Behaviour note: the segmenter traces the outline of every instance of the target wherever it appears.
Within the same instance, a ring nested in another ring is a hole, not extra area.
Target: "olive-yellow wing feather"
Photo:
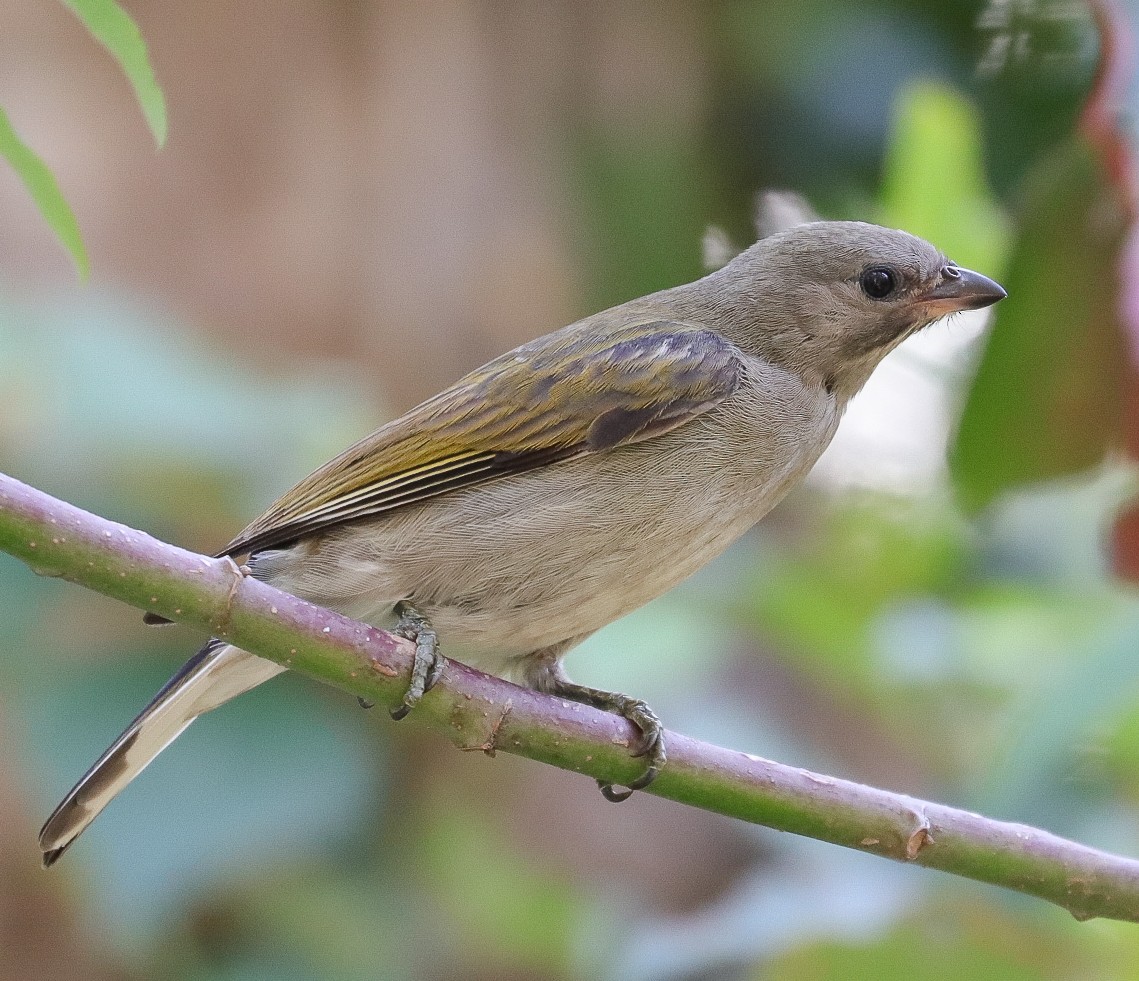
[[[219,555],[239,555],[287,543],[297,537],[534,467],[643,440],[684,424],[727,398],[737,387],[741,366],[738,350],[717,333],[667,320],[612,329],[599,341],[595,333],[575,325],[507,353],[368,436],[300,482],[243,531]]]

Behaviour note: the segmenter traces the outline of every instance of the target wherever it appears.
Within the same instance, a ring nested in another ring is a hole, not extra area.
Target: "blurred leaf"
[[[167,134],[167,113],[164,95],[157,81],[149,59],[147,48],[136,23],[116,0],[62,0],[87,27],[96,40],[103,45],[119,64],[130,83],[158,146],[163,147]]]
[[[1139,688],[1133,688],[1130,697],[1115,717],[1108,719],[1101,732],[1100,747],[1103,753],[1100,763],[1104,772],[1121,791],[1132,810],[1139,801]]]
[[[1001,272],[1009,244],[1008,226],[1000,207],[988,191],[984,175],[981,124],[977,110],[964,96],[943,84],[922,82],[903,88],[895,105],[893,126],[885,163],[881,200],[883,224],[903,228],[934,243],[955,261],[995,277]]]
[[[1019,580],[1034,580],[1074,590],[1074,595],[1084,596],[1089,588],[1099,589],[1111,585],[1110,573],[1103,545],[1113,517],[1136,494],[1139,472],[1134,466],[1112,460],[1077,478],[1041,483],[1006,495],[987,510],[982,523],[985,559],[991,572]]]
[[[488,823],[486,817],[457,801],[447,810],[433,810],[422,841],[423,861],[432,875],[447,917],[448,931],[460,930],[469,959],[497,959],[501,966],[527,972],[524,976],[566,973],[570,960],[570,940],[581,918],[575,885],[545,871],[517,852],[502,829]]]
[[[81,279],[86,279],[89,273],[89,262],[75,215],[65,199],[51,171],[39,156],[19,138],[4,111],[0,108],[0,154],[10,163],[26,186],[41,213],[63,246],[70,252]]]
[[[1139,687],[1139,660],[1133,656],[1139,640],[1139,612],[1133,603],[1108,618],[1106,628],[1089,632],[1090,638],[1076,648],[1059,670],[1040,672],[1012,716],[1007,744],[983,779],[984,789],[973,805],[989,813],[1030,822],[1060,833],[1087,839],[1087,825],[1096,810],[1096,796],[1103,800],[1109,789],[1083,759],[1094,746],[1099,724],[1121,714]],[[1118,843],[1102,843],[1108,848]]]
[[[940,77],[954,74],[954,56],[941,29],[929,30],[935,19],[912,3],[838,3],[831,0],[800,0],[775,4],[738,1],[705,5],[713,15],[727,69],[738,73],[740,93],[723,105],[715,105],[720,140],[739,168],[731,176],[753,190],[763,186],[791,186],[804,193],[825,213],[843,209],[853,182],[869,184],[876,178],[892,105],[900,88],[913,78],[931,74]]]
[[[882,610],[902,597],[955,589],[967,551],[959,520],[950,508],[927,506],[883,495],[836,507],[829,511],[812,549],[799,548],[794,556],[774,553],[757,570],[751,589],[753,623],[789,649],[797,663],[812,663],[823,675],[849,682],[863,677],[875,687],[872,626]]]
[[[1133,582],[1139,582],[1139,505],[1133,504],[1124,509],[1118,516],[1113,525],[1111,537],[1111,556],[1113,570],[1118,577]]]
[[[753,977],[767,981],[845,981],[852,978],[873,978],[877,981],[958,981],[964,977],[974,981],[1039,981],[1044,977],[1073,977],[1074,957],[1061,932],[1015,919],[989,903],[980,908],[974,901],[967,910],[949,907],[925,909],[880,938],[867,938],[863,941],[827,942],[806,945],[763,966]]]
[[[1107,590],[1080,592],[1043,586],[1037,584],[988,577],[967,593],[954,608],[953,635],[960,644],[967,671],[974,681],[1012,691],[1023,690],[1025,675],[1038,675],[1051,670],[1071,659],[1073,650],[1086,646],[1087,638],[1096,634],[1105,622],[1119,616],[1124,605],[1117,596]]]
[[[982,508],[1001,492],[1017,485],[1071,474],[1097,465],[1120,435],[1127,354],[1119,316],[1120,252],[1128,225],[1120,194],[1104,175],[1098,157],[1084,141],[1076,139],[1056,152],[1029,177],[1021,231],[1005,282],[1011,295],[996,308],[995,324],[970,392],[951,457],[951,472],[962,502],[970,509]]]
[[[229,881],[227,887],[200,898],[190,913],[196,949],[188,952],[210,963],[208,976],[192,975],[196,981],[263,978],[267,981],[305,981],[316,978],[326,981],[393,981],[414,976],[408,964],[421,959],[419,945],[412,940],[417,928],[417,910],[407,893],[406,884],[375,873],[363,852],[372,851],[354,842],[341,862],[300,861],[272,866],[262,874],[247,874]],[[151,977],[171,977],[169,954],[165,944],[157,948]],[[428,919],[424,932],[434,931],[435,924]]]

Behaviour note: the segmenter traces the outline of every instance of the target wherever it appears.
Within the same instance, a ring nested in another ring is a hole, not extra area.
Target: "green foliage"
[[[811,543],[799,543],[791,555],[775,549],[758,569],[747,595],[753,596],[749,619],[764,625],[795,658],[805,657],[823,674],[839,670],[850,680],[866,671],[873,678],[874,625],[885,609],[905,598],[955,591],[968,560],[967,540],[958,516],[942,507],[917,505],[898,498],[868,496],[827,512]]]
[[[119,64],[131,85],[158,147],[164,146],[167,135],[167,114],[165,98],[155,76],[145,42],[137,25],[126,10],[115,0],[62,0],[84,24],[96,40],[103,45]]]
[[[479,952],[482,958],[499,965],[501,970],[526,976],[563,973],[570,967],[572,936],[580,928],[581,912],[571,884],[552,875],[518,853],[507,837],[474,809],[457,802],[450,807],[433,811],[424,824],[421,861],[441,901],[453,940],[460,949]]]
[[[1107,575],[1104,532],[1135,477],[1119,470],[1090,483],[1076,472],[1099,462],[1118,420],[1121,350],[1115,324],[1120,203],[1083,145],[1058,143],[1078,114],[1096,45],[1075,45],[1084,60],[1063,71],[1047,42],[1063,4],[1042,4],[1043,35],[1020,9],[1031,60],[978,82],[976,56],[1008,26],[976,27],[976,4],[785,2],[689,6],[691,33],[669,37],[660,12],[643,44],[611,52],[597,35],[558,67],[556,94],[496,115],[532,114],[530,134],[562,126],[542,148],[565,173],[562,234],[582,261],[568,272],[581,312],[698,274],[700,231],[712,220],[741,237],[756,188],[792,184],[828,214],[878,219],[919,233],[1008,286],[974,386],[951,370],[936,375],[966,406],[949,482],[908,495],[799,493],[694,583],[591,638],[568,662],[573,678],[645,696],[672,728],[776,759],[1033,822],[1121,852],[1139,853],[1139,714],[1134,593]],[[616,809],[597,798],[590,782],[500,758],[458,753],[289,677],[195,724],[53,869],[54,902],[71,906],[123,975],[217,981],[242,978],[693,978],[1122,978],[1139,976],[1134,927],[1092,923],[970,883],[739,825],[641,796]],[[311,364],[263,376],[197,325],[141,313],[130,298],[84,296],[79,303],[46,295],[16,306],[0,295],[0,468],[71,500],[194,548],[213,549],[297,478],[382,420],[375,364],[363,363],[360,376]],[[34,575],[0,555],[0,658],[15,831],[34,858],[33,824],[200,639],[181,629],[144,630],[134,613]],[[678,63],[701,79],[681,117],[638,114],[639,88],[620,111],[590,105],[601,57],[643,79]],[[159,144],[166,125],[136,33],[97,26],[98,3],[71,5],[124,66]],[[956,510],[953,491],[983,513],[972,519]],[[408,364],[414,340],[381,357]],[[293,140],[272,165],[292,166]]]
[[[884,224],[905,229],[936,243],[952,260],[1000,279],[1011,235],[1001,206],[989,191],[984,173],[980,114],[967,96],[943,84],[925,81],[909,85],[900,92],[895,103],[893,123],[885,160],[881,194],[881,219]]]
[[[994,327],[965,406],[951,460],[954,482],[965,506],[980,509],[1008,488],[1084,471],[1100,463],[1120,438],[1128,357],[1120,315],[1121,296],[1120,261],[1128,224],[1119,189],[1110,182],[1098,155],[1084,140],[1077,138],[1058,148],[1028,176],[1021,214],[1021,230],[1006,281],[1010,296],[996,310]]]
[[[44,218],[72,257],[81,279],[86,279],[89,272],[89,262],[77,221],[49,168],[37,154],[19,138],[6,113],[0,107],[0,153],[13,168],[24,183]]]
[[[135,22],[116,0],[63,0],[94,36],[112,55],[126,74],[158,146],[163,147],[167,134],[167,117],[165,99],[151,66],[145,43]],[[89,261],[76,218],[48,167],[38,155],[18,137],[4,110],[0,107],[0,153],[14,169],[27,188],[40,212],[60,242],[72,256],[81,280],[89,276]]]
[[[978,907],[963,917],[954,912],[945,920],[931,910],[925,915],[904,920],[882,937],[860,941],[830,941],[799,949],[768,964],[755,977],[757,981],[846,981],[853,978],[873,978],[877,981],[908,981],[918,978],[928,981],[958,981],[963,977],[976,981],[1038,981],[1043,977],[1061,977],[1078,972],[1064,943],[1051,931],[1023,925],[997,908]]]

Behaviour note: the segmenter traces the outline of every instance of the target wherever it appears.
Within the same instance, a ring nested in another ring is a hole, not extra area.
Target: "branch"
[[[1139,923],[1139,862],[1086,847],[1031,827],[992,820],[971,813],[826,776],[668,733],[669,763],[648,793],[766,826],[999,885],[1057,903],[1080,920],[1100,916]],[[315,606],[243,575],[230,559],[209,559],[158,541],[141,532],[91,515],[0,473],[0,548],[21,559],[39,574],[64,578],[146,610],[207,630],[246,649],[352,693],[393,707],[401,700],[410,672],[413,645],[398,637]],[[634,778],[643,766],[627,753],[637,734],[627,721],[612,715],[522,688],[449,660],[438,684],[412,715],[446,735],[462,750],[505,751],[618,784]]]

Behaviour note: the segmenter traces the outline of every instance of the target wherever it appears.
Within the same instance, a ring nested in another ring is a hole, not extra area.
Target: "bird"
[[[855,221],[810,221],[767,235],[704,278],[622,303],[517,347],[484,365],[361,440],[296,484],[216,555],[246,558],[248,574],[299,597],[416,641],[416,657],[407,693],[392,717],[407,715],[437,679],[447,657],[530,687],[627,717],[641,735],[631,752],[646,759],[645,771],[622,790],[601,782],[602,793],[616,801],[649,784],[667,763],[661,721],[642,700],[573,683],[562,668],[564,654],[599,629],[675,587],[748,531],[808,472],[833,437],[845,408],[886,354],[910,336],[945,315],[987,307],[1007,295],[997,282],[951,261],[933,245],[907,232]],[[55,863],[107,804],[198,716],[274,677],[284,667],[214,638],[179,670],[63,799],[38,835],[45,868]]]

